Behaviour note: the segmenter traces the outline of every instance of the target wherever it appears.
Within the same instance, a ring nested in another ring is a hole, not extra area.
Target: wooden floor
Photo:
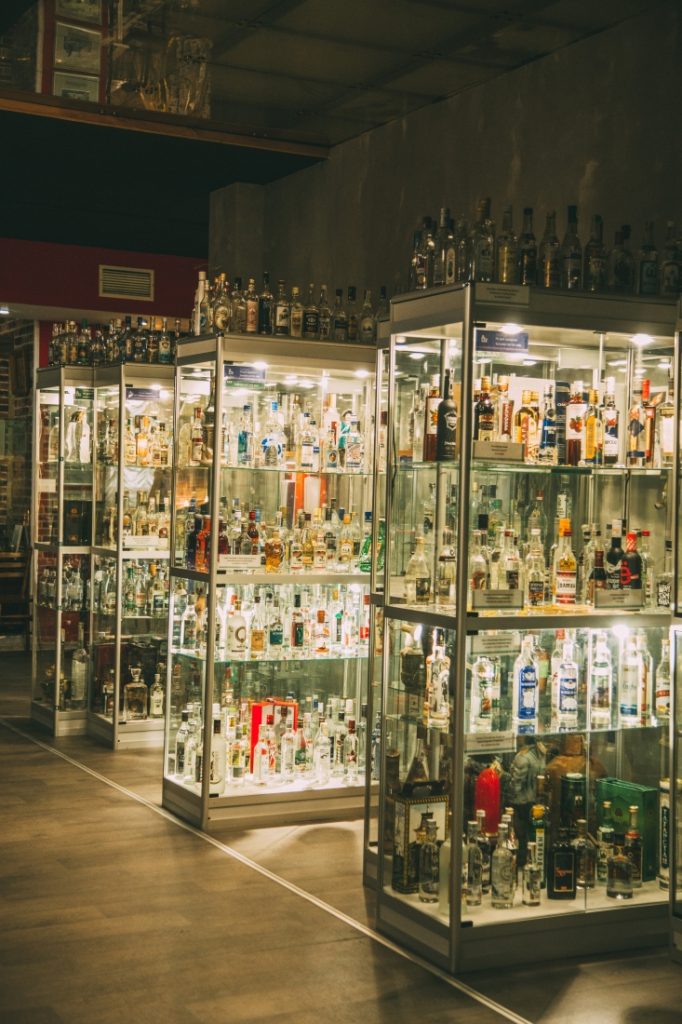
[[[161,765],[159,752],[111,752],[86,739],[47,740],[28,723],[27,660],[21,655],[4,655],[0,702],[0,774],[2,817],[0,831],[0,1024],[152,1024],[238,1022],[314,1024],[331,1017],[335,1024],[499,1024],[506,1015],[471,998],[376,941],[159,814]],[[480,973],[462,980],[524,1020],[544,1024],[682,1024],[682,971],[662,953],[599,959],[506,972]],[[371,905],[360,880],[362,833],[357,822],[217,834],[228,846],[364,924],[371,921]],[[123,793],[56,755],[57,750],[130,791]],[[152,804],[151,808],[132,799],[135,792]],[[32,735],[53,749],[36,745]]]

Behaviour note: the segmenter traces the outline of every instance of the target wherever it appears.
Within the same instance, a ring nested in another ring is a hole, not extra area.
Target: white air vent
[[[126,298],[141,301],[154,301],[154,270],[104,265],[99,265],[99,298]]]

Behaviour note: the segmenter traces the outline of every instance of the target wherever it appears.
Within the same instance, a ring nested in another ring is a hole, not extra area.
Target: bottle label
[[[566,406],[566,437],[567,441],[573,440],[582,441],[585,424],[585,418],[586,404],[578,402],[575,403],[571,402]]]
[[[553,890],[556,892],[567,893],[575,891],[575,859],[573,851],[555,851],[552,857],[552,874]]]
[[[657,607],[668,608],[671,606],[671,579],[656,579],[656,601]]]
[[[641,261],[639,267],[639,294],[646,295],[658,295],[658,266],[655,260],[646,259]]]
[[[318,337],[319,329],[319,313],[315,310],[305,310],[303,317],[303,331],[304,337],[314,339]]]
[[[577,716],[578,709],[577,696],[578,681],[577,676],[573,673],[559,674],[558,689],[558,709],[560,715],[573,716]]]
[[[660,426],[660,456],[667,459],[672,459],[674,450],[674,426],[675,422],[674,417],[670,416],[665,418],[661,417],[659,420]]]
[[[429,396],[426,401],[426,434],[433,436],[437,435],[438,417],[438,407],[441,400],[440,396]]]
[[[576,572],[569,570],[557,570],[555,577],[555,590],[556,602],[562,604],[575,604],[576,598]]]
[[[275,305],[275,329],[277,333],[282,334],[288,333],[290,315],[288,302]]]
[[[544,598],[544,579],[531,580],[528,581],[527,594],[529,606],[534,607],[542,605]]]

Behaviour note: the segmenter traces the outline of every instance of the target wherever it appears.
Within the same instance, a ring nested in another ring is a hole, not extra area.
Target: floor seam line
[[[0,725],[24,739],[71,765],[144,807],[188,833],[206,842],[226,855],[340,921],[366,937],[419,967],[457,991],[515,1024],[533,1024],[530,1021],[449,974],[415,953],[401,947],[380,933],[358,921],[319,898],[273,872],[201,829],[184,821],[161,806],[156,804],[46,742],[23,731],[8,720],[8,716],[0,716]]]

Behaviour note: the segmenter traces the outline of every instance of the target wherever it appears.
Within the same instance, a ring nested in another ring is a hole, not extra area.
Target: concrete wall
[[[681,7],[677,0],[653,5],[650,12],[442,103],[436,104],[335,148],[328,161],[264,187],[264,235],[262,263],[249,271],[239,249],[227,269],[245,274],[266,269],[289,283],[327,282],[332,288],[350,283],[374,288],[385,282],[394,292],[405,285],[412,230],[424,212],[436,216],[441,204],[471,217],[478,196],[491,195],[494,217],[499,220],[504,204],[513,203],[517,230],[523,205],[534,206],[536,235],[541,235],[546,210],[557,207],[559,232],[563,232],[566,204],[578,202],[581,239],[586,240],[591,213],[600,212],[605,219],[607,243],[611,244],[614,229],[623,222],[632,223],[635,243],[640,239],[644,219],[655,217],[659,242],[669,216],[682,221]],[[228,229],[229,203],[213,204],[214,215],[221,209],[221,233]],[[211,245],[212,263],[223,262],[216,246]],[[259,256],[250,245],[247,262],[253,265]]]

